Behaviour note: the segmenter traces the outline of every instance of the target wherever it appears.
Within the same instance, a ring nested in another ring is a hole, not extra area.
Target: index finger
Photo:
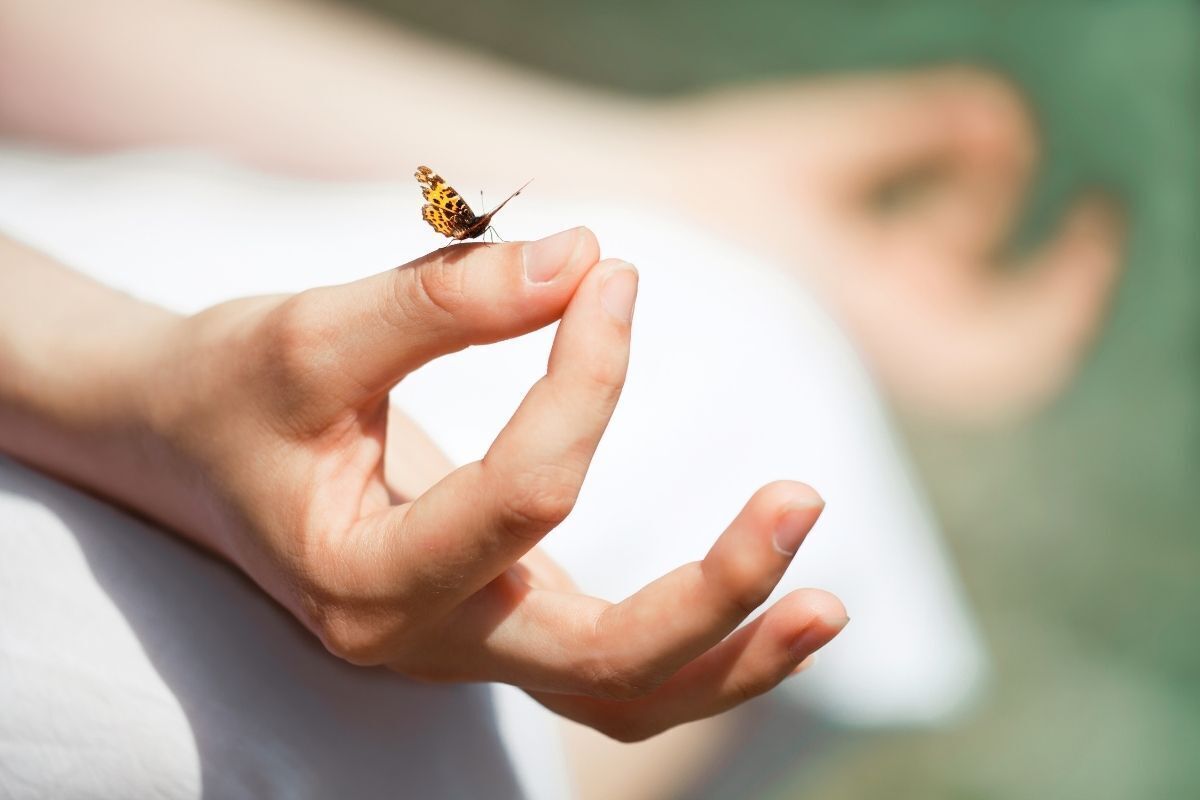
[[[586,275],[563,316],[544,377],[536,383],[482,460],[468,464],[451,473],[410,505],[386,513],[371,536],[382,546],[381,563],[390,584],[397,587],[403,601],[419,602],[425,616],[446,610],[472,595],[513,564],[571,511],[592,457],[617,402],[626,374],[637,274],[632,265],[610,259],[599,263]]]

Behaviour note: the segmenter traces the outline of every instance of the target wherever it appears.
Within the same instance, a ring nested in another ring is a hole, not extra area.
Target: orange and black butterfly
[[[422,209],[422,217],[439,233],[456,241],[476,238],[485,232],[495,214],[508,202],[527,186],[528,182],[493,209],[482,216],[476,216],[457,191],[446,183],[442,177],[436,174],[427,166],[419,166],[414,176],[421,185],[423,196],[426,202]]]

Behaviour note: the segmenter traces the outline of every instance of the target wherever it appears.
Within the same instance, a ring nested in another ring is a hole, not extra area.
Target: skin
[[[363,281],[285,296],[239,299],[184,319],[101,287],[12,242],[0,243],[0,449],[153,519],[236,565],[318,637],[333,654],[358,665],[380,665],[428,681],[502,681],[521,687],[551,710],[622,741],[641,740],[680,723],[718,714],[778,684],[848,621],[839,600],[819,590],[795,591],[735,632],[773,590],[824,505],[812,488],[786,480],[759,489],[701,561],[681,566],[617,605],[583,595],[535,545],[568,515],[620,393],[626,371],[637,273],[625,262],[599,259],[599,245],[587,229],[577,228],[533,244],[459,245]],[[440,474],[428,439],[389,405],[388,391],[408,373],[441,354],[526,333],[561,319],[546,371],[481,460]]]
[[[1124,235],[1109,201],[1087,196],[1069,210],[1061,228],[1025,259],[1007,258],[1003,247],[1038,159],[1033,114],[1014,87],[996,76],[966,67],[782,82],[654,103],[570,86],[322,4],[269,0],[116,0],[82,4],[59,0],[0,0],[0,130],[6,137],[79,150],[151,146],[202,147],[260,168],[318,177],[410,180],[414,164],[428,162],[449,178],[506,191],[533,176],[551,196],[629,201],[634,178],[638,201],[689,216],[767,253],[819,289],[837,311],[884,387],[911,411],[947,421],[991,422],[1030,412],[1060,392],[1098,331],[1116,280]],[[203,384],[214,393],[212,409],[185,414],[161,433],[117,410],[117,376],[153,372],[134,364],[150,328],[186,330],[214,343],[244,320],[257,349],[276,334],[264,320],[298,304],[277,297],[216,309],[188,324],[111,293],[7,242],[0,280],[44,301],[3,311],[1,382],[7,374],[4,445],[59,475],[135,507],[191,538],[215,507],[182,490],[144,498],[151,510],[129,499],[168,462],[189,477],[158,488],[186,486],[209,467],[181,468],[195,456],[146,445],[148,464],[132,460],[127,438],[201,440],[209,423],[257,433],[220,415],[219,405],[240,402],[214,347],[206,359],[181,344],[170,371],[146,378],[161,387],[173,370],[179,387]],[[709,723],[680,727],[641,746],[639,760],[573,728],[590,778],[578,787],[599,797],[677,796],[682,786],[665,784],[660,764],[673,763],[681,780],[703,765],[730,733]],[[395,409],[377,410],[372,433],[385,465],[383,484],[395,502],[417,498],[452,469],[430,440]],[[286,576],[291,565],[272,542],[237,554],[287,607],[315,617]],[[884,187],[915,173],[936,174],[919,198],[892,215],[875,214],[870,200]],[[310,477],[280,499],[240,493],[232,476],[208,488],[238,509],[261,502],[292,508]],[[533,547],[511,569],[549,589],[567,582]],[[20,349],[44,355],[58,370],[28,372],[20,385],[6,366]],[[472,102],[455,104],[446,124],[430,125],[427,109],[445,109],[445,86],[472,85]],[[108,333],[102,340],[50,344],[52,322],[65,331],[81,325]],[[581,701],[568,711],[603,730],[611,714]],[[358,643],[346,610],[334,644]],[[83,391],[70,381],[106,364]],[[247,464],[234,474],[270,464],[246,449]],[[105,309],[118,309],[129,330],[115,324]],[[762,207],[783,224],[763,226]],[[196,374],[179,376],[180,364],[195,364]],[[764,623],[759,641],[777,629]]]
[[[800,85],[782,83],[717,93],[681,105],[678,124],[688,131],[671,182],[697,215],[802,272],[837,311],[883,384],[911,413],[947,422],[994,424],[1029,413],[1054,398],[1067,385],[1101,326],[1119,276],[1125,234],[1122,214],[1112,196],[1087,191],[1066,212],[1056,232],[1027,252],[1013,253],[1006,248],[1038,163],[1038,144],[1031,110],[1014,87],[996,76],[964,67],[901,75],[836,77]],[[898,206],[882,213],[876,201],[883,190],[907,183],[920,183]],[[785,225],[761,225],[761,209],[770,209]],[[729,186],[731,164],[740,190],[712,191]]]
[[[1016,87],[996,75],[966,67],[776,82],[654,102],[571,86],[331,6],[276,0],[110,0],[81,6],[68,0],[0,0],[0,129],[11,136],[81,148],[180,145],[210,148],[259,167],[321,177],[411,180],[414,163],[428,163],[448,179],[509,191],[532,177],[549,196],[632,200],[684,213],[771,256],[817,287],[839,314],[886,389],[912,412],[945,421],[996,422],[1029,413],[1054,397],[1069,382],[1103,321],[1117,279],[1125,238],[1117,205],[1106,196],[1088,192],[1067,210],[1057,231],[1032,252],[1015,256],[1004,251],[1038,161],[1034,114]],[[878,215],[871,201],[882,189],[918,174],[926,189],[900,213]],[[446,86],[472,86],[471,102],[447,108]]]

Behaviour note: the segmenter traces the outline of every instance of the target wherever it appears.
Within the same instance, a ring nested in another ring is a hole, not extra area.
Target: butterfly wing
[[[417,181],[421,184],[423,196],[426,202],[422,209],[422,216],[437,232],[447,237],[456,239],[471,238],[479,234],[473,231],[479,220],[457,191],[447,184],[441,177],[425,166],[420,166],[415,174]]]
[[[446,211],[441,208],[431,204],[425,204],[422,208],[422,215],[426,222],[428,222],[433,229],[442,235],[453,238],[456,228],[452,217]]]

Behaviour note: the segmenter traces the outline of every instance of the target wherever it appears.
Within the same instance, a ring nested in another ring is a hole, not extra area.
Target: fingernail
[[[526,278],[530,283],[545,283],[550,281],[570,263],[579,240],[579,228],[573,228],[536,241],[525,243],[523,250],[524,269]]]
[[[797,662],[801,662],[843,629],[849,623],[849,617],[845,616],[830,617],[817,616],[810,623],[792,643],[789,647],[789,655]]]
[[[619,262],[610,268],[608,275],[604,277],[600,291],[601,305],[610,316],[623,323],[629,323],[632,318],[637,289],[638,275],[633,265],[623,262]]]
[[[790,557],[795,555],[814,523],[814,507],[818,516],[825,503],[819,496],[814,494],[811,502],[803,505],[796,504],[788,508],[778,517],[773,537],[773,545],[777,551],[786,556]]]

